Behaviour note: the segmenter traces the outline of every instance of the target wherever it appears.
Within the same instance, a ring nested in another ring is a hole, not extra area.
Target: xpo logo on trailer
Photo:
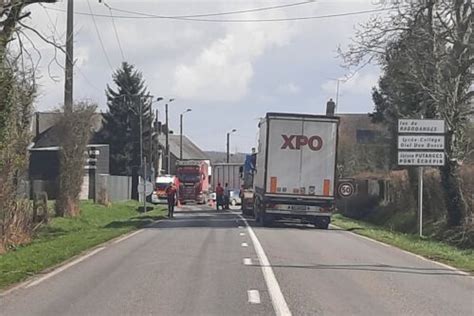
[[[313,151],[318,151],[322,148],[323,144],[323,139],[319,136],[314,136],[308,137],[304,135],[282,135],[283,140],[283,144],[281,149],[298,150],[302,149],[303,147],[307,146]]]

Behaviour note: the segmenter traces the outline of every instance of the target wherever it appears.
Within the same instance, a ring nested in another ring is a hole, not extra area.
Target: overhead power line
[[[91,81],[84,73],[77,64],[78,63],[74,63],[74,67],[83,78],[86,83],[92,88],[96,90],[101,92],[103,90],[101,90],[91,82]],[[46,13],[48,19],[53,28],[54,35],[61,38],[64,37],[60,35],[58,31],[55,23],[53,23],[53,21],[49,13],[46,9],[47,9],[43,4],[42,6],[43,8],[45,13]]]
[[[113,73],[114,70],[111,63],[108,55],[101,37],[97,24],[95,18],[96,15],[93,13],[92,8],[90,4],[90,0],[87,0],[88,7],[90,12],[90,15],[92,18],[95,29],[99,40],[104,54],[106,59],[109,66]]]
[[[316,2],[313,0],[309,0],[311,1],[306,1],[289,4],[280,5],[249,9],[233,11],[222,12],[210,13],[199,14],[189,15],[177,15],[173,16],[157,15],[140,12],[121,9],[115,8],[110,8],[114,11],[133,14],[148,17],[172,18],[181,19],[197,18],[217,16],[232,15],[240,14],[257,12],[266,11],[285,8],[294,7]]]
[[[160,16],[156,15],[144,16],[133,16],[117,15],[113,15],[113,18],[120,19],[164,19],[184,21],[195,22],[208,22],[229,23],[268,22],[298,21],[307,20],[313,20],[358,15],[388,11],[390,11],[399,8],[383,8],[379,9],[375,9],[340,13],[312,16],[295,17],[285,18],[261,19],[212,19],[190,18],[184,18],[172,16]],[[111,16],[102,14],[97,14],[81,12],[75,12],[75,14],[79,15],[99,17],[107,18],[111,18]],[[48,9],[57,11],[64,12],[64,10],[55,8],[48,7]]]
[[[119,47],[120,53],[121,51],[122,60],[125,61],[125,58],[122,46],[120,40],[119,36],[115,22],[115,20],[112,13],[112,9],[104,0],[104,4],[109,10],[109,14],[110,12],[111,19],[113,26],[116,38]]]

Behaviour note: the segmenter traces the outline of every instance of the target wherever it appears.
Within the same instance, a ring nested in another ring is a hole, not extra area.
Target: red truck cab
[[[209,170],[209,163],[204,160],[185,160],[177,162],[176,173],[180,183],[178,197],[181,204],[192,203],[204,204],[206,203],[209,187],[209,182],[208,178]]]

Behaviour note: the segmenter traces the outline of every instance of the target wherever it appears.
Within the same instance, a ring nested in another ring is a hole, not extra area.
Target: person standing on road
[[[169,218],[173,218],[175,203],[176,203],[177,191],[176,187],[175,186],[171,181],[166,189],[166,191],[168,206],[168,216]]]
[[[219,210],[219,206],[222,206],[223,210],[224,208],[224,203],[223,198],[224,194],[224,190],[221,185],[222,184],[218,183],[216,189],[215,188],[216,196],[216,204],[217,210]]]
[[[229,209],[230,199],[230,190],[228,184],[229,183],[225,183],[224,192],[224,205],[225,209]]]

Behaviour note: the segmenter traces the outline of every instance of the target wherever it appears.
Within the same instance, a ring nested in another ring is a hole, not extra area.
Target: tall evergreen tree
[[[104,115],[104,125],[99,137],[101,141],[110,145],[110,168],[111,174],[132,176],[132,198],[137,199],[138,197],[137,187],[138,181],[138,171],[141,165],[140,148],[140,115],[142,115],[143,147],[143,152],[145,156],[150,157],[149,146],[146,146],[149,142],[151,124],[153,119],[150,112],[151,106],[151,101],[142,73],[136,70],[134,66],[124,61],[121,66],[113,75],[113,83],[117,86],[115,90],[108,85],[106,91],[108,110]]]

